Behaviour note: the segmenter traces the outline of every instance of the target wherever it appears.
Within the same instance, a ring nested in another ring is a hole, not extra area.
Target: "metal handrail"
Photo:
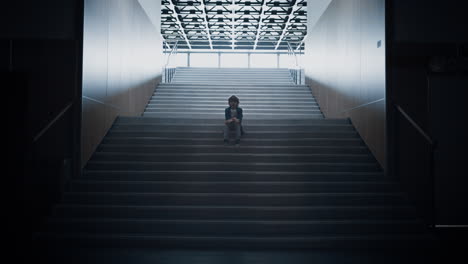
[[[288,56],[293,59],[294,62],[292,64],[289,70],[290,70],[290,74],[295,84],[302,84],[302,68],[299,63],[297,56],[297,55],[292,47],[289,42],[285,42],[287,43],[288,51]]]
[[[394,104],[396,111],[400,113],[411,125],[425,140],[429,144],[430,148],[429,174],[431,178],[431,207],[432,212],[430,212],[430,217],[429,222],[430,220],[429,227],[432,228],[436,227],[437,218],[436,214],[435,187],[435,167],[434,169],[435,161],[435,153],[437,146],[437,142],[420,126],[417,123],[400,105]]]
[[[171,56],[175,56],[177,53],[178,49],[178,45],[179,41],[176,41],[173,47],[169,53],[166,60],[165,68],[169,65]]]
[[[171,63],[171,58],[177,55],[178,49],[178,45],[179,41],[176,41],[170,52],[168,54],[164,67],[164,82],[166,83],[170,83],[175,73],[176,68],[172,67],[173,68],[169,67],[170,61]],[[169,46],[165,40],[164,45],[164,53],[167,54],[166,50],[166,46],[169,47]]]
[[[287,43],[288,51],[288,55],[292,56],[294,59],[294,63],[295,61],[294,67],[300,67],[298,61],[297,56],[294,50],[290,44],[289,42],[285,42]]]

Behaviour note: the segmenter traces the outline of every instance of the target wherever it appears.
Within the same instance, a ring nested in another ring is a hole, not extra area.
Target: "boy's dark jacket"
[[[231,119],[231,107],[229,107],[225,109],[225,120]],[[238,118],[241,122],[243,117],[243,112],[242,108],[238,107],[237,108],[237,120]]]

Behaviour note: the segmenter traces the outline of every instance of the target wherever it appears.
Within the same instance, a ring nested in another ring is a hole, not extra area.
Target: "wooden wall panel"
[[[315,25],[308,28],[308,36],[305,46],[305,66],[306,79],[325,116],[329,118],[342,118],[349,117],[362,137],[381,165],[385,167],[385,67],[385,15],[384,0],[333,0]],[[312,4],[308,8],[315,8]]]
[[[149,16],[160,18],[160,14],[147,14],[138,0],[105,0],[101,1],[85,0],[84,29],[83,98],[82,133],[82,165],[84,166],[118,115],[131,116],[138,116],[143,112],[156,86],[161,78],[162,42],[159,28],[153,24]],[[153,3],[159,8],[161,4],[157,1]],[[157,7],[152,10],[160,10]]]

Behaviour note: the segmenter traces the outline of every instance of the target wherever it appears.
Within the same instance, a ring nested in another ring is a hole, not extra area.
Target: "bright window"
[[[221,54],[221,67],[238,67],[247,68],[248,66],[248,55],[246,54]]]
[[[218,54],[214,53],[191,53],[190,56],[190,67],[218,67]]]
[[[187,54],[185,53],[178,53],[174,55],[176,56],[171,56],[169,60],[169,67],[187,67]]]
[[[251,54],[251,67],[254,68],[277,68],[277,55],[275,54]]]

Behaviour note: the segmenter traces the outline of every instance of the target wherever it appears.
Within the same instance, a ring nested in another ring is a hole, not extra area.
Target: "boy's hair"
[[[228,100],[228,103],[233,102],[237,102],[235,103],[239,104],[239,100],[236,96],[232,95]]]

